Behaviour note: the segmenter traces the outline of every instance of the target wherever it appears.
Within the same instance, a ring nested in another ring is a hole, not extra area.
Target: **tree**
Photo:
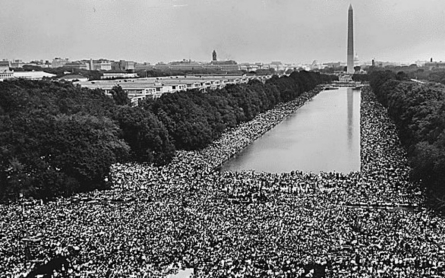
[[[164,125],[158,119],[155,115],[148,111],[137,107],[133,108],[129,107],[121,107],[115,116],[123,133],[123,137],[130,147],[131,149],[131,158],[134,160],[139,162],[154,163],[158,165],[169,163],[175,153],[175,147],[170,140],[168,132]]]
[[[357,82],[364,82],[369,81],[369,75],[367,74],[354,74],[352,77],[353,80]]]
[[[110,92],[112,96],[114,101],[115,101],[116,105],[129,105],[131,104],[131,100],[128,97],[128,96],[127,92],[124,91],[121,86],[117,85],[113,87]]]
[[[430,203],[433,207],[439,205],[441,209],[445,208],[445,97],[445,86],[437,84],[421,84],[410,81],[406,73],[402,72],[395,74],[391,71],[381,71],[371,73],[371,86],[378,99],[388,110],[389,115],[395,123],[398,129],[400,138],[402,143],[408,152],[408,159],[412,168],[411,177],[413,180],[420,181],[427,190]]]
[[[172,158],[176,149],[194,150],[203,148],[219,137],[225,129],[251,119],[281,102],[294,99],[306,90],[311,90],[318,84],[332,80],[330,76],[303,71],[293,73],[289,76],[275,76],[266,82],[251,81],[247,84],[228,85],[221,89],[211,90],[204,94],[196,90],[166,94],[157,99],[143,102],[140,107],[131,107],[127,94],[120,86],[112,87],[112,99],[99,89],[92,90],[67,82],[61,82],[18,80],[0,82],[0,198],[15,198],[20,192],[28,196],[47,198],[106,187],[105,179],[113,163],[131,161],[152,163],[159,165],[168,163]]]
[[[128,154],[129,149],[126,143],[118,138],[119,129],[110,119],[86,115],[34,116],[30,114],[16,117],[0,129],[1,153],[2,151],[0,166],[2,188],[1,193],[3,197],[11,193],[21,192],[28,196],[43,198],[49,198],[60,195],[69,195],[75,192],[91,190],[97,188],[104,188],[110,165],[124,159]],[[3,128],[9,126],[8,131]]]

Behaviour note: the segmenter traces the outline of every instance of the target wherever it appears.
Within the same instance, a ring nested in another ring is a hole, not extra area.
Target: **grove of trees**
[[[370,84],[379,101],[387,108],[390,116],[394,121],[398,129],[401,141],[408,153],[408,156],[412,169],[411,177],[421,182],[429,194],[431,204],[441,206],[445,206],[445,86],[437,83],[428,83],[422,84],[410,81],[408,75],[402,72],[396,74],[391,71],[375,71],[370,76]]]
[[[330,81],[335,77],[316,73],[302,71],[293,73],[289,76],[273,77],[264,84],[258,81],[252,81],[247,84],[231,85],[221,89],[206,92],[190,91],[166,94],[155,100],[147,100],[133,108],[126,94],[120,87],[114,87],[109,98],[101,89],[92,90],[67,82],[16,80],[9,80],[0,83],[0,200],[17,198],[20,194],[40,198],[51,198],[62,195],[67,196],[77,192],[108,187],[107,179],[112,163],[133,161],[158,165],[169,163],[178,149],[193,150],[205,147],[218,137],[227,129],[249,120],[280,103],[294,99],[304,92],[313,89],[318,84]]]
[[[423,81],[435,82],[438,83],[445,84],[445,70],[441,68],[418,67],[416,64],[413,64],[408,66],[387,66],[383,68],[370,66],[372,67],[367,68],[368,73],[372,73],[374,71],[378,71],[387,70],[391,71],[395,73],[402,72],[406,74],[410,79],[415,79]]]

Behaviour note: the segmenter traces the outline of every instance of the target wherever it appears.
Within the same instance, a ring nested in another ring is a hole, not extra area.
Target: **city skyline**
[[[187,0],[111,1],[63,1],[45,0],[36,2],[25,0],[12,1],[6,0],[0,12],[0,58],[30,60],[51,60],[56,57],[67,57],[73,60],[93,58],[120,59],[154,63],[189,59],[199,61],[210,61],[212,49],[216,49],[220,60],[232,59],[241,62],[266,62],[277,61],[300,63],[311,63],[314,59],[323,62],[340,61],[345,62],[347,21],[346,12],[350,4],[355,8],[355,50],[361,62],[374,59],[381,61],[394,61],[408,63],[418,60],[445,60],[445,54],[442,49],[445,38],[445,3],[434,0],[420,2],[395,0],[391,1],[376,0],[370,3],[356,0],[344,0],[338,1],[316,0],[308,3],[301,1],[272,0],[254,1]]]

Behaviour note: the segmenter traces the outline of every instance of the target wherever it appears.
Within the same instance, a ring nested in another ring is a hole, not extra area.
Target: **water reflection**
[[[347,109],[348,129],[348,143],[350,147],[352,143],[353,129],[353,112],[354,105],[353,101],[354,101],[353,89],[349,87],[348,89],[347,87]]]
[[[347,172],[360,170],[360,128],[359,124],[360,114],[360,91],[354,91],[350,88],[341,88],[334,91],[323,91],[312,100],[302,107],[293,115],[260,138],[223,166],[222,171],[256,170],[275,173],[288,172],[295,170],[300,170],[310,172],[330,171]]]

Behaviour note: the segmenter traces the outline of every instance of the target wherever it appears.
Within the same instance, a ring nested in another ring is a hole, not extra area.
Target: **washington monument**
[[[354,69],[354,50],[353,29],[353,10],[352,5],[349,6],[348,15],[348,32],[347,53],[347,73],[349,74],[353,74],[355,70]]]

